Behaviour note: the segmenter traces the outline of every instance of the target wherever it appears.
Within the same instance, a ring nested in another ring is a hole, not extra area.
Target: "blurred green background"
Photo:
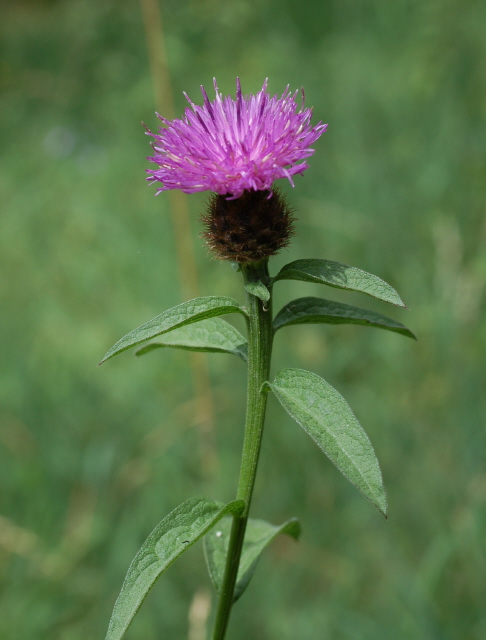
[[[385,521],[336,470],[272,398],[252,514],[276,523],[298,516],[305,531],[299,544],[282,537],[265,553],[249,590],[233,610],[230,639],[479,640],[486,637],[486,471],[485,466],[486,228],[485,213],[486,3],[476,0],[315,1],[279,0],[166,0],[160,5],[177,114],[185,107],[182,90],[199,102],[199,86],[217,77],[221,91],[234,93],[235,76],[240,76],[245,93],[258,91],[267,75],[272,94],[304,85],[315,119],[330,123],[304,177],[297,177],[295,191],[282,182],[299,219],[293,246],[274,260],[272,271],[299,257],[324,257],[352,264],[383,277],[397,288],[412,311],[396,310],[358,296],[303,283],[280,283],[276,292],[276,308],[297,295],[321,295],[380,310],[408,325],[419,337],[419,343],[364,327],[290,327],[276,341],[274,369],[295,365],[321,374],[346,397],[372,440],[382,466],[389,497],[389,521]],[[193,361],[189,353],[164,350],[136,360],[130,352],[96,369],[97,362],[119,336],[183,300],[167,193],[155,198],[143,179],[150,149],[140,121],[156,128],[154,93],[140,4],[110,0],[20,1],[2,4],[1,37],[1,293],[0,568],[2,581],[0,639],[37,640],[103,638],[114,602],[131,558],[156,523],[182,501],[196,494],[229,501],[234,496],[241,448],[245,365],[223,354],[208,357],[214,414],[194,402]],[[189,551],[153,588],[126,638],[203,640],[211,590],[200,544]],[[205,195],[188,197],[201,295],[229,295],[243,301],[241,282],[228,265],[211,259],[198,236]]]

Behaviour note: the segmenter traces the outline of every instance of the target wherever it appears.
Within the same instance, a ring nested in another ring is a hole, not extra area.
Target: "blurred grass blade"
[[[165,334],[162,340],[146,345],[137,351],[135,355],[140,356],[160,348],[169,347],[195,351],[230,353],[236,355],[246,361],[247,357],[247,343],[244,337],[229,323],[219,318],[212,318],[171,331]]]
[[[205,319],[236,312],[245,315],[244,311],[234,299],[223,296],[209,296],[196,298],[181,304],[166,311],[132,331],[118,341],[105,355],[100,364],[126,350],[143,342],[174,329]]]
[[[298,422],[342,473],[386,516],[387,506],[386,495],[378,461],[368,437],[344,399],[333,387],[316,374],[301,369],[284,369],[279,372],[272,384],[267,383],[285,410]]]
[[[265,303],[269,301],[271,296],[270,292],[264,284],[259,280],[256,282],[249,282],[245,284],[246,291],[253,295],[257,297]]]
[[[295,300],[284,306],[276,316],[273,324],[275,330],[291,325],[300,324],[317,324],[321,323],[334,324],[356,324],[380,328],[398,333],[416,339],[414,334],[399,322],[376,312],[359,308],[354,306],[315,297],[303,297]]]
[[[318,259],[302,259],[290,263],[284,266],[274,279],[274,281],[286,279],[322,283],[337,288],[364,293],[381,300],[402,307],[406,307],[396,290],[379,277],[357,268],[334,261]]]
[[[263,520],[248,519],[247,527],[234,595],[234,601],[239,599],[247,587],[256,568],[261,553],[278,535],[284,533],[298,540],[301,531],[299,522],[294,518],[277,527]],[[210,576],[218,594],[219,594],[224,575],[228,546],[232,523],[231,519],[225,518],[219,524],[217,528],[213,530],[204,539],[204,550]]]
[[[120,593],[116,601],[105,640],[121,640],[146,596],[157,579],[176,559],[205,534],[225,515],[242,513],[245,501],[237,500],[224,505],[202,498],[192,498],[183,503],[161,521],[146,540],[130,565]]]

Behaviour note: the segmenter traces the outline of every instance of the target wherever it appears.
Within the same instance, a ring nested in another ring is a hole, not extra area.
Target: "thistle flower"
[[[243,97],[239,79],[237,79],[236,99],[222,96],[214,80],[216,99],[211,103],[202,86],[203,106],[197,106],[184,94],[191,107],[186,109],[184,118],[171,121],[158,116],[165,125],[157,134],[147,131],[156,141],[153,146],[155,155],[147,159],[158,165],[158,169],[147,170],[149,183],[162,183],[156,193],[171,189],[179,189],[187,193],[209,190],[214,192],[209,202],[207,214],[202,219],[208,244],[218,257],[244,263],[263,259],[275,254],[286,245],[293,234],[291,212],[283,197],[272,187],[274,180],[286,177],[294,187],[292,176],[303,173],[308,166],[303,160],[315,153],[311,146],[327,128],[326,124],[310,125],[312,110],[304,107],[304,90],[300,109],[296,101],[297,93],[291,94],[288,86],[280,98],[268,94],[266,80],[259,94]]]
[[[304,95],[302,91],[302,106],[299,110],[296,101],[297,92],[291,94],[288,86],[281,98],[269,96],[266,80],[259,94],[243,97],[239,79],[237,79],[236,101],[229,96],[223,98],[214,80],[216,99],[211,103],[205,90],[201,87],[204,102],[204,106],[197,106],[184,94],[191,107],[186,109],[184,118],[171,121],[158,116],[167,127],[157,134],[147,131],[156,141],[154,147],[155,155],[147,159],[159,165],[158,169],[148,171],[150,183],[162,182],[157,192],[172,189],[180,189],[187,193],[209,190],[234,198],[240,197],[245,190],[263,191],[271,189],[274,180],[285,177],[293,184],[292,175],[303,173],[308,166],[303,160],[315,152],[310,147],[326,129],[327,125],[320,123],[314,127],[310,126],[312,110],[304,107]]]

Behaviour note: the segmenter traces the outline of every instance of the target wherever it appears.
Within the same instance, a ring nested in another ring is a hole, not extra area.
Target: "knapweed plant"
[[[275,180],[301,174],[309,167],[304,160],[313,154],[311,146],[326,130],[327,124],[310,125],[312,110],[298,104],[288,88],[281,97],[270,97],[266,82],[258,94],[243,97],[238,80],[236,98],[222,96],[215,82],[215,99],[211,102],[203,88],[203,106],[190,102],[183,118],[170,121],[160,118],[165,126],[156,133],[146,132],[154,138],[154,155],[148,159],[158,167],[148,171],[150,183],[160,184],[157,193],[176,188],[188,193],[212,191],[203,221],[206,242],[217,258],[230,261],[243,278],[246,301],[244,305],[227,296],[198,297],[166,311],[127,334],[108,351],[102,362],[145,342],[136,355],[142,355],[160,347],[173,347],[199,351],[232,353],[245,362],[248,369],[247,406],[240,474],[235,500],[227,504],[200,497],[188,499],[158,523],[132,561],[113,611],[106,640],[120,640],[155,581],[183,553],[203,536],[208,570],[218,596],[212,640],[224,639],[232,607],[248,585],[262,551],[280,532],[298,538],[301,528],[294,518],[280,525],[249,518],[269,393],[273,394],[285,410],[303,428],[341,472],[384,516],[388,506],[379,465],[370,441],[343,397],[326,381],[314,373],[289,367],[270,376],[273,337],[290,325],[314,323],[325,324],[361,324],[414,337],[402,324],[381,314],[320,297],[303,297],[289,302],[274,315],[272,308],[272,289],[284,280],[299,280],[362,293],[400,307],[405,306],[397,292],[383,280],[360,269],[325,259],[300,259],[287,264],[273,277],[269,271],[268,260],[289,244],[294,222],[291,209],[274,184]],[[247,339],[220,316],[241,313],[247,324]]]

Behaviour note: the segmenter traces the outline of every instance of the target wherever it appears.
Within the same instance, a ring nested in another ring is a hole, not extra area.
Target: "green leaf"
[[[400,307],[406,307],[396,290],[380,278],[355,267],[328,260],[314,259],[304,259],[292,262],[284,266],[273,280],[275,281],[285,279],[322,283],[336,288],[360,292]]]
[[[132,331],[117,342],[105,355],[100,364],[126,350],[143,342],[174,329],[205,319],[236,312],[246,315],[244,311],[234,299],[228,297],[210,296],[197,298],[181,304],[166,311]]]
[[[386,496],[378,461],[368,437],[344,399],[334,388],[318,375],[299,369],[283,369],[277,375],[273,384],[267,383],[283,407],[303,428],[344,475],[386,516],[387,505]]]
[[[171,347],[193,351],[231,353],[247,361],[247,343],[245,339],[231,324],[220,318],[213,318],[170,331],[165,334],[162,340],[147,345],[136,351],[136,356],[140,356],[159,348]]]
[[[226,514],[239,514],[243,511],[245,504],[243,500],[238,500],[225,505],[202,498],[192,498],[183,503],[162,520],[148,537],[135,557],[130,566],[118,598],[115,604],[105,640],[120,640],[123,636],[146,596],[157,579],[176,559],[205,534]]]
[[[294,518],[279,526],[274,525],[262,520],[249,519],[247,526],[234,595],[234,601],[238,600],[245,590],[256,568],[261,553],[279,534],[284,533],[298,540],[301,531],[299,522]],[[217,528],[210,532],[204,539],[204,549],[209,572],[217,592],[219,593],[223,580],[226,562],[226,558],[232,524],[232,520],[225,518],[220,523]]]
[[[269,301],[271,296],[270,292],[264,284],[259,280],[255,282],[249,282],[245,284],[246,291],[253,295],[257,297],[265,303]]]
[[[300,324],[315,324],[319,323],[336,324],[356,324],[380,328],[398,333],[416,339],[414,334],[402,324],[379,313],[349,305],[320,298],[312,297],[303,297],[286,304],[275,317],[273,325],[275,330],[291,325]]]

